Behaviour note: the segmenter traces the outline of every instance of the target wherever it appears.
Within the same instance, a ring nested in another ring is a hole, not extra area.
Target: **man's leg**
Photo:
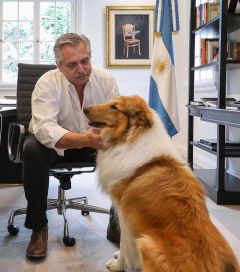
[[[46,214],[47,206],[47,199],[49,183],[49,171],[50,165],[54,163],[59,157],[56,152],[52,149],[47,148],[38,142],[34,136],[35,135],[30,135],[25,138],[23,149],[23,182],[26,200],[27,200],[27,211],[25,223],[25,227],[33,230],[31,238],[27,250],[27,257],[45,257],[47,253],[47,224],[48,222]]]
[[[107,238],[109,241],[114,242],[118,244],[120,244],[120,229],[118,215],[114,207],[112,206],[110,210],[110,215],[109,222],[107,230]]]

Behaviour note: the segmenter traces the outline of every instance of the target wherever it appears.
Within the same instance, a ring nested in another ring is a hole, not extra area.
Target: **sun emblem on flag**
[[[159,57],[157,58],[156,58],[154,62],[153,67],[154,72],[161,75],[162,74],[163,74],[169,70],[170,66],[170,62],[169,58],[165,57]]]

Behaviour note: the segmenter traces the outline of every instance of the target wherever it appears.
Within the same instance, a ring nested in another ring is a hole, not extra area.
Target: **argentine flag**
[[[172,32],[179,30],[178,4],[176,0],[156,0],[155,18],[154,27],[155,34],[151,66],[150,88],[149,93],[149,106],[158,112],[159,115],[165,125],[169,135],[172,136],[179,132],[179,120],[178,115],[177,94],[175,74],[173,49]]]

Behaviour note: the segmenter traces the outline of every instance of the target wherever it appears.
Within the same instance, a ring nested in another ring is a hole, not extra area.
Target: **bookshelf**
[[[189,86],[188,121],[188,162],[196,175],[203,184],[210,198],[218,204],[229,205],[235,204],[240,204],[240,179],[229,174],[225,168],[225,158],[240,158],[240,149],[230,149],[225,148],[225,131],[227,126],[240,128],[240,110],[230,110],[225,108],[225,100],[228,93],[226,86],[226,72],[235,69],[240,69],[240,59],[229,59],[227,54],[228,36],[234,31],[240,29],[240,14],[232,13],[228,13],[228,1],[222,0],[219,1],[219,15],[212,19],[197,26],[196,21],[197,11],[196,0],[191,0],[189,43]],[[212,66],[217,74],[217,94],[218,104],[216,108],[203,106],[191,105],[191,101],[195,101],[195,87],[194,80],[196,71],[203,70]],[[217,61],[205,64],[195,65],[195,44],[197,35],[206,35],[218,38],[219,48],[218,57]],[[200,118],[200,120],[216,124],[217,144],[216,148],[212,149],[202,145],[196,140],[197,136],[194,130],[194,122],[195,118]],[[194,152],[196,148],[203,150],[216,156],[217,164],[216,169],[194,169]]]

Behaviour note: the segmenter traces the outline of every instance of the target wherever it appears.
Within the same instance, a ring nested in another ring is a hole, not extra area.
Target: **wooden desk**
[[[8,157],[7,143],[8,135],[8,127],[9,123],[16,121],[16,109],[13,107],[3,107],[1,108],[0,109],[0,185],[1,183],[10,184],[16,184],[21,183],[21,181],[22,165],[11,162]]]

